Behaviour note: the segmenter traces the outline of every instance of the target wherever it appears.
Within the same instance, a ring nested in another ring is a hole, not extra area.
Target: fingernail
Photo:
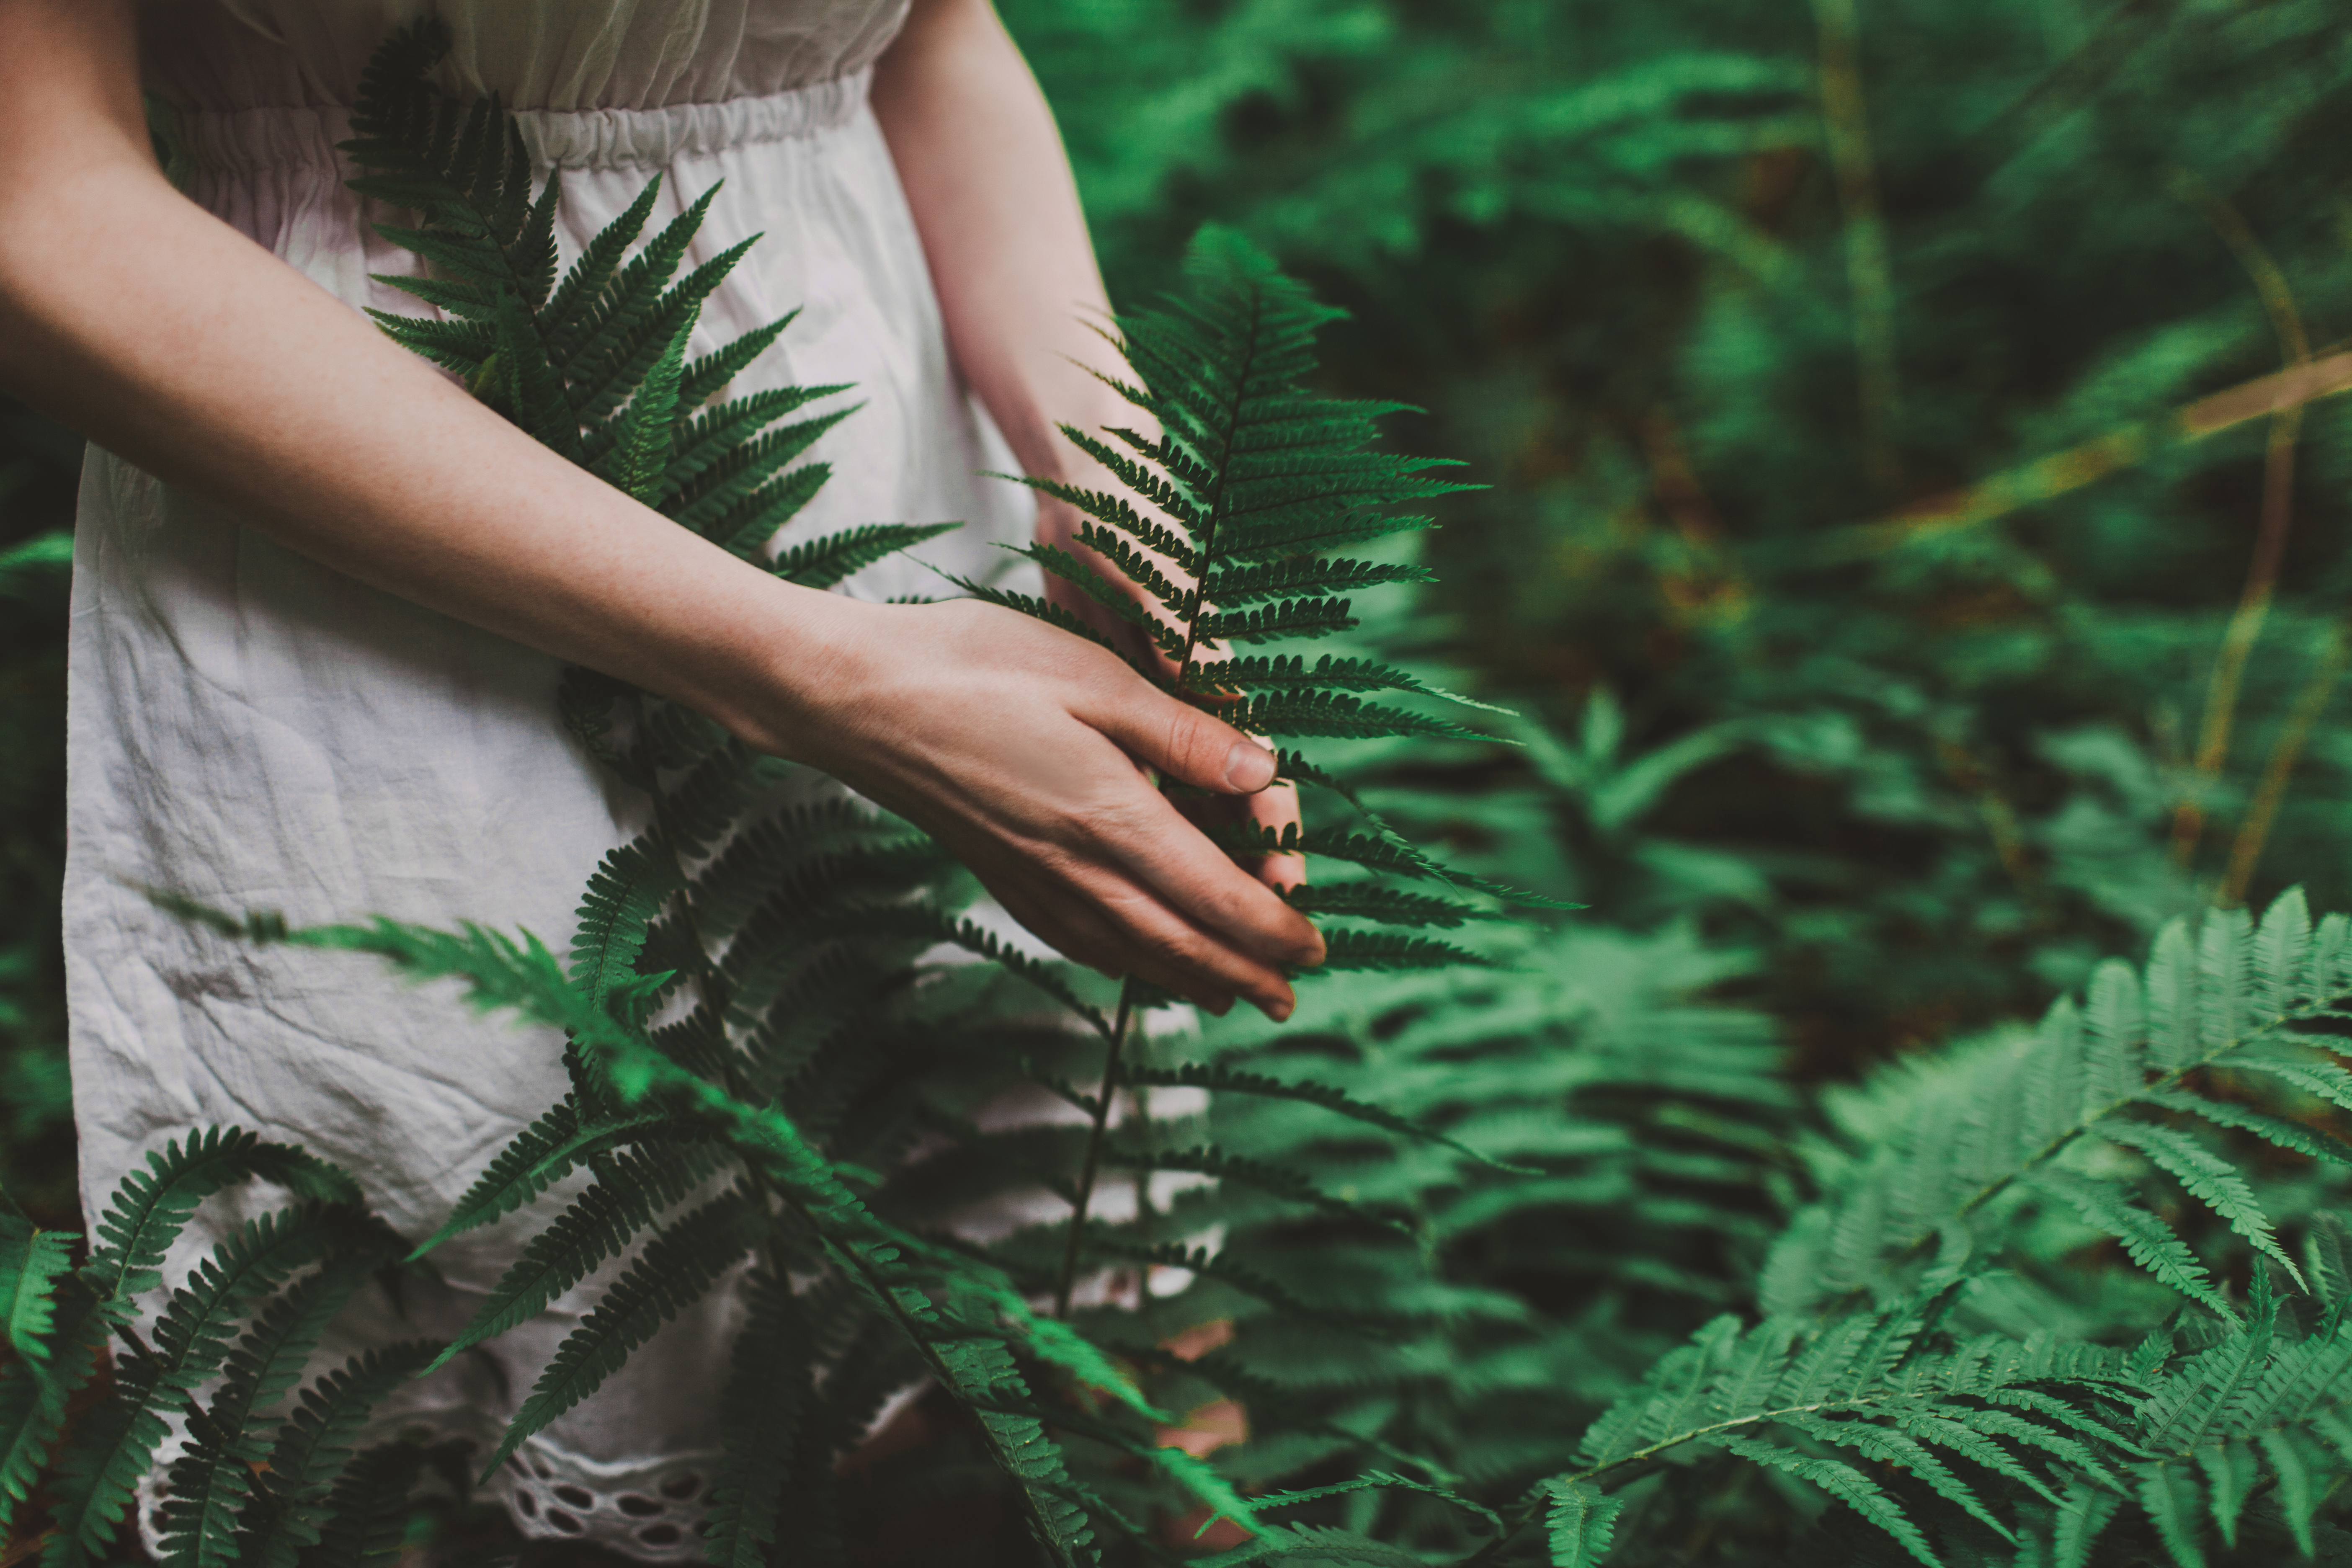
[[[1264,748],[1247,741],[1234,742],[1229,752],[1225,773],[1226,781],[1231,787],[1241,793],[1255,793],[1266,787],[1276,774],[1275,758]]]
[[[1295,1010],[1295,1003],[1290,1000],[1278,1000],[1269,1004],[1260,1004],[1261,1008],[1271,1020],[1278,1024],[1286,1022]]]

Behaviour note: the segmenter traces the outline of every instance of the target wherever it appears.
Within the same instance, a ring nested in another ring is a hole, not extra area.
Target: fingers
[[[1023,874],[1033,868],[1006,868],[1013,873],[1003,880],[983,876],[1002,905],[1025,927],[1073,960],[1115,979],[1133,974],[1222,1016],[1240,996],[1279,1022],[1295,1008],[1295,993],[1280,971],[1239,952],[1133,887],[1108,889],[1091,898],[1093,879],[1065,880]]]
[[[1105,705],[1103,711],[1083,715],[1130,755],[1166,775],[1194,786],[1223,794],[1247,795],[1265,789],[1276,776],[1276,759],[1262,743],[1223,721],[1137,681],[1119,693],[1122,700]]]

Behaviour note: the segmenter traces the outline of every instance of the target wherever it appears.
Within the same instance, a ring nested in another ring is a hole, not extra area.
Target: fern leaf
[[[1396,690],[1466,701],[1425,685],[1409,673],[1374,659],[1326,655],[1309,665],[1302,656],[1247,656],[1196,663],[1187,675],[1185,689],[1211,695],[1241,694],[1272,688],[1332,691],[1366,691]]]
[[[1216,1095],[1229,1093],[1310,1103],[1339,1115],[1419,1142],[1440,1144],[1487,1165],[1521,1173],[1535,1173],[1499,1162],[1415,1120],[1351,1096],[1334,1086],[1311,1080],[1292,1082],[1218,1064],[1187,1063],[1172,1068],[1128,1067],[1122,1069],[1119,1079],[1127,1085],[1199,1088]]]
[[[1032,545],[1013,552],[1034,561],[1049,572],[1077,587],[1125,622],[1142,631],[1154,646],[1172,658],[1182,659],[1186,650],[1186,639],[1108,578],[1055,546]],[[1177,593],[1154,573],[1154,580],[1171,594]]]
[[[927,525],[866,524],[790,547],[778,555],[772,567],[775,574],[802,586],[829,589],[867,565],[961,526],[954,522]]]
[[[2143,1102],[2186,1116],[2199,1116],[2216,1124],[2252,1132],[2274,1145],[2323,1162],[2352,1165],[2352,1144],[2326,1131],[2272,1115],[2232,1101],[2211,1100],[2172,1090],[2152,1089],[2140,1096]]]
[[[722,1457],[713,1479],[705,1559],[724,1568],[763,1568],[775,1540],[782,1489],[806,1400],[814,1352],[808,1331],[789,1283],[761,1271],[751,1278],[746,1290],[748,1321],[737,1338],[722,1413]]]
[[[52,1359],[51,1337],[55,1321],[54,1289],[58,1279],[69,1271],[72,1237],[68,1233],[39,1230],[12,1206],[0,1207],[0,1328],[15,1354],[36,1366],[46,1366]]]
[[[2270,1224],[2252,1191],[2235,1167],[2179,1130],[2159,1124],[2110,1118],[2096,1124],[2096,1131],[2108,1141],[2139,1152],[2179,1181],[2189,1193],[2219,1214],[2240,1236],[2288,1270],[2301,1287],[2303,1275],[2277,1242]]]
[[[1229,607],[1289,595],[1332,595],[1400,583],[1428,583],[1435,581],[1435,573],[1417,565],[1317,557],[1229,566],[1207,575],[1200,589],[1207,602]]]
[[[537,1315],[559,1296],[586,1278],[603,1260],[625,1251],[633,1237],[685,1197],[718,1167],[717,1152],[707,1144],[638,1138],[636,1149],[597,1160],[599,1179],[528,1244],[485,1298],[472,1320],[434,1363],[435,1370],[467,1350]]]
[[[383,1258],[363,1254],[331,1262],[273,1300],[226,1360],[226,1375],[183,1454],[168,1469],[169,1493],[163,1510],[163,1568],[224,1568],[241,1560],[236,1524],[252,1495],[257,1466],[265,1457],[268,1437],[253,1423],[299,1382],[304,1363],[333,1318]]]
[[[593,470],[621,490],[651,507],[665,500],[677,414],[678,386],[684,367],[687,341],[696,323],[691,314],[680,321],[675,333],[653,362],[617,417],[613,445]]]
[[[107,1325],[96,1298],[78,1290],[58,1313],[45,1340],[46,1359],[21,1359],[0,1369],[0,1538],[13,1530],[16,1510],[30,1498],[65,1431],[69,1399],[86,1385],[97,1368],[98,1355]]]
[[[1311,973],[1382,972],[1463,966],[1491,966],[1493,960],[1435,939],[1408,936],[1394,932],[1337,929],[1325,931],[1326,953],[1323,963]]]
[[[593,1157],[621,1145],[678,1129],[678,1123],[664,1115],[640,1115],[582,1125],[575,1101],[569,1096],[515,1137],[461,1197],[446,1223],[410,1255],[412,1259],[421,1258],[448,1239],[509,1214],[543,1193],[551,1184]]]
[[[1752,1463],[1778,1469],[1820,1488],[1886,1533],[1927,1568],[1943,1568],[1922,1532],[1894,1499],[1864,1474],[1841,1461],[1808,1455],[1755,1438],[1735,1436],[1722,1439],[1724,1447]]]
[[[2057,1516],[2052,1548],[2052,1568],[2086,1568],[2095,1542],[2120,1506],[2122,1500],[2116,1492],[2078,1481],[2070,1484]]]
[[[2277,1506],[2294,1534],[2298,1551],[2305,1557],[2314,1556],[2315,1550],[2311,1523],[2319,1499],[2311,1471],[2294,1438],[2284,1431],[2273,1430],[2261,1433],[2255,1438],[2278,1481]]]
[[[102,1300],[111,1304],[159,1286],[163,1255],[203,1198],[243,1180],[261,1179],[288,1189],[299,1198],[350,1204],[360,1202],[359,1188],[346,1173],[293,1146],[268,1143],[239,1129],[215,1129],[191,1133],[184,1149],[176,1139],[124,1176],[95,1228],[95,1245],[81,1274]]]
[[[768,510],[771,500],[762,490],[791,463],[863,405],[853,405],[763,432],[732,445],[707,462],[691,482],[682,485],[664,510],[677,522],[720,543],[736,545],[738,554],[752,554],[767,542],[769,533],[747,538],[746,523]]]
[[[1588,1483],[1557,1479],[1542,1484],[1548,1500],[1546,1520],[1552,1568],[1598,1568],[1611,1548],[1618,1518],[1624,1506],[1622,1499],[1605,1494]]]
[[[654,300],[639,304],[639,292],[656,289],[675,266],[716,192],[715,185],[628,266],[615,284],[610,313],[581,351],[560,367],[569,384],[580,423],[595,424],[610,416],[644,381],[656,361],[694,321],[703,303],[761,237],[751,236],[700,265]],[[676,255],[667,255],[663,247],[675,244]],[[666,255],[669,266],[656,271]],[[686,234],[672,237],[685,225]]]
[[[352,1458],[357,1437],[373,1406],[417,1374],[432,1359],[435,1346],[418,1341],[373,1349],[351,1359],[302,1392],[292,1417],[280,1428],[258,1473],[260,1481],[240,1521],[239,1563],[251,1568],[294,1568],[301,1551],[320,1542],[329,1519],[328,1498]]]
[[[1366,882],[1297,886],[1280,889],[1286,902],[1302,912],[1316,915],[1375,920],[1401,925],[1453,929],[1470,921],[1507,919],[1501,913],[1435,896],[1416,894]]]
[[[1227,642],[1255,643],[1287,637],[1319,637],[1348,630],[1358,625],[1348,600],[1333,598],[1298,598],[1245,610],[1222,610],[1201,615],[1195,623],[1195,634],[1202,646],[1213,647]]]
[[[628,247],[636,241],[660,195],[663,177],[656,172],[623,213],[591,237],[540,314],[547,328],[551,357],[568,363],[583,346],[595,304],[602,300],[612,284]],[[683,407],[698,408],[710,391],[696,395],[691,370],[680,390]],[[787,324],[789,318],[771,328],[769,341]]]
[[[743,334],[690,363],[681,383],[680,404],[681,409],[699,409],[775,342],[800,315],[797,308],[778,320]],[[845,384],[808,389],[809,398],[847,389]]]
[[[2197,1480],[2183,1465],[2154,1463],[2137,1468],[2135,1494],[2179,1568],[2207,1568],[2197,1522],[2199,1497]]]
[[[736,1191],[664,1227],[562,1344],[535,1384],[483,1471],[486,1481],[527,1438],[594,1392],[648,1337],[706,1292],[757,1241],[765,1216],[749,1195]]]
[[[592,874],[583,894],[572,949],[572,979],[599,1007],[605,1006],[614,986],[635,976],[636,959],[644,947],[648,925],[681,881],[676,859],[640,839],[609,852]]]
[[[58,1531],[43,1560],[54,1568],[79,1563],[109,1543],[132,1500],[133,1490],[167,1432],[155,1405],[193,1389],[219,1368],[237,1310],[320,1256],[328,1237],[319,1211],[262,1215],[215,1248],[172,1300],[155,1328],[153,1353],[123,1358],[112,1398],[90,1418],[59,1465],[59,1502],[52,1511]]]
[[[2121,1242],[2131,1259],[2167,1286],[2223,1315],[2231,1315],[2228,1304],[2213,1287],[2204,1268],[2159,1218],[2104,1184],[2060,1172],[2043,1171],[2036,1174],[2036,1184],[2071,1204],[2087,1223]]]

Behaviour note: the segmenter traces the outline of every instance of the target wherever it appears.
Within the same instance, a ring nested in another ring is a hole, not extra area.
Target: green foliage
[[[550,1215],[535,1257],[612,1261],[710,1197],[645,1173],[691,1149],[769,1185],[778,1219],[750,1298],[774,1341],[737,1349],[774,1401],[731,1403],[715,1549],[726,1561],[984,1560],[1583,1563],[2261,1564],[2345,1556],[2343,1093],[2326,933],[2284,890],[2346,908],[2340,631],[2346,422],[2330,400],[2280,418],[2204,405],[2343,331],[2339,146],[2351,80],[2340,16],[2326,5],[1625,5],[1394,0],[1003,0],[1068,132],[1118,298],[1150,298],[1204,219],[1249,237],[1349,310],[1322,332],[1309,396],[1428,406],[1388,418],[1412,447],[1468,453],[1487,489],[1430,497],[1434,531],[1332,530],[1297,558],[1230,563],[1197,589],[1197,493],[1117,436],[1096,437],[1144,487],[1091,514],[1096,587],[1167,632],[1232,616],[1179,689],[1325,730],[1360,722],[1330,699],[1483,726],[1424,690],[1508,700],[1515,754],[1454,739],[1328,736],[1283,759],[1323,858],[1298,907],[1391,941],[1444,940],[1486,966],[1354,972],[1305,987],[1294,1024],[1132,1034],[1103,1181],[1141,1184],[1137,1207],[949,1244],[942,1214],[1070,1179],[1085,1130],[974,1126],[1002,1088],[1024,1078],[1094,1117],[1099,1045],[1039,1019],[1036,994],[1117,1009],[968,923],[919,844],[854,810],[775,805],[783,781],[690,718],[575,677],[565,712],[662,805],[658,840],[592,889],[577,950],[381,926],[326,934],[574,1033],[574,1094],[486,1174],[453,1226],[513,1212],[580,1169],[644,1222]],[[911,533],[772,542],[764,517],[806,500],[809,391],[698,414],[784,326],[685,364],[675,227],[634,258],[656,196],[561,280],[505,132],[415,93],[407,121],[482,154],[457,178],[401,166],[451,320],[399,328],[524,425],[724,542],[822,585]],[[923,1373],[982,1414],[925,1447],[835,1472],[890,1388]],[[7,994],[53,1020],[38,845],[14,807]],[[347,1559],[386,1532],[412,1455],[356,1465],[331,1539]],[[1074,1235],[1135,1303],[1040,1319]],[[1505,884],[1594,906],[1556,932],[1487,920]],[[1155,1463],[1156,1412],[1202,1435],[1233,1401],[1249,1436]],[[263,1540],[273,1563],[324,1535],[325,1479]],[[37,1433],[46,1381],[0,1375],[0,1433]],[[2292,498],[2281,571],[2249,574],[2269,495]],[[86,1301],[61,1279],[47,1341],[68,1366]],[[1255,1533],[1192,1537],[1223,1484]],[[51,732],[47,609],[26,730]],[[946,1549],[894,1534],[928,1507],[957,1521]],[[1011,963],[956,965],[903,978],[941,942]],[[0,1453],[0,1490],[32,1484],[24,1443]],[[1013,1501],[1019,1540],[989,1536],[988,1499]],[[262,1491],[303,1467],[279,1440]]]

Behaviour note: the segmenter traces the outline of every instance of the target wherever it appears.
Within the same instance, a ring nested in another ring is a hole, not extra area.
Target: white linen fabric
[[[141,889],[164,888],[232,910],[278,910],[296,924],[369,916],[530,930],[561,950],[590,869],[638,826],[639,804],[609,785],[554,718],[555,660],[341,576],[276,544],[219,507],[94,448],[85,469],[76,547],[69,669],[68,978],[82,1192],[93,1220],[119,1178],[147,1152],[202,1124],[235,1125],[305,1146],[352,1171],[393,1225],[421,1237],[511,1134],[563,1092],[558,1040],[466,1014],[448,992],[406,990],[369,959],[226,943],[154,911]],[[866,95],[867,68],[898,26],[906,0],[147,0],[141,17],[148,79],[186,162],[192,197],[353,308],[424,309],[370,276],[414,267],[368,226],[388,217],[344,189],[348,106],[367,53],[393,24],[436,8],[456,38],[444,85],[515,105],[535,158],[561,179],[560,236],[568,257],[660,174],[655,226],[723,181],[688,265],[765,231],[705,311],[695,353],[800,307],[801,317],[734,389],[850,382],[862,406],[814,449],[834,472],[785,541],[868,521],[964,521],[919,553],[949,570],[993,575],[1034,520],[1025,491],[980,474],[1014,466],[950,365],[925,258]],[[690,1560],[731,1301],[720,1294],[530,1446],[500,1483],[526,1531],[596,1542],[651,1560]],[[458,1436],[494,1436],[560,1339],[594,1300],[594,1281],[540,1320],[463,1358],[403,1399],[399,1418]],[[337,1333],[341,1346],[455,1332],[513,1252],[512,1222],[437,1252],[446,1286],[362,1300]],[[845,590],[869,599],[942,591],[937,575],[904,559],[865,572]],[[176,1276],[265,1199],[210,1203],[172,1260]]]

